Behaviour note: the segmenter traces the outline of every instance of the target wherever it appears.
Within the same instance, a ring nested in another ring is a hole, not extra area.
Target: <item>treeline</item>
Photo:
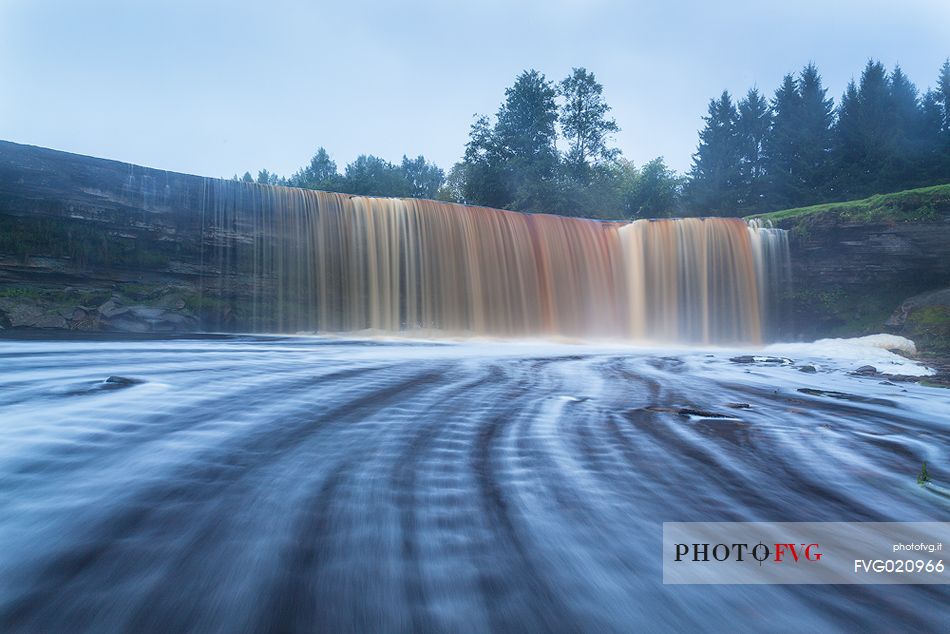
[[[727,91],[711,101],[683,194],[684,209],[697,214],[738,215],[861,197],[950,181],[950,61],[943,63],[935,87],[922,94],[898,66],[889,74],[880,62],[869,60],[857,82],[851,81],[836,107],[827,92],[817,68],[810,63],[796,76],[786,75],[770,101],[753,88],[736,104]]]
[[[506,209],[608,218],[672,215],[676,211],[683,180],[658,157],[638,169],[609,143],[619,129],[602,95],[603,89],[593,74],[580,67],[559,83],[554,83],[535,70],[524,71],[505,92],[505,99],[494,118],[479,116],[472,125],[463,160],[455,164],[447,175],[421,156],[413,161],[405,157],[399,166],[373,156],[361,156],[340,174],[324,148],[320,148],[309,164],[288,178],[281,178],[262,169],[256,180],[249,172],[242,177],[244,181],[302,187],[364,195],[419,197]]]
[[[394,164],[372,155],[362,155],[346,166],[343,173],[339,173],[337,166],[322,146],[307,164],[288,178],[281,177],[264,169],[259,171],[256,179],[247,171],[241,178],[235,175],[232,179],[271,185],[277,185],[372,196],[384,196],[436,199],[445,180],[444,171],[420,155],[414,160],[404,156],[400,164]]]
[[[788,74],[770,99],[754,88],[736,102],[727,91],[710,101],[691,170],[681,178],[659,158],[637,168],[611,143],[619,129],[603,96],[603,88],[592,73],[580,67],[558,83],[533,70],[523,71],[508,90],[495,116],[476,116],[463,157],[447,174],[421,156],[393,164],[372,155],[361,156],[341,172],[322,147],[308,164],[286,180],[261,169],[256,182],[368,195],[430,198],[506,209],[608,218],[631,218],[677,215],[738,215],[865,196],[950,181],[950,60],[939,71],[936,87],[921,93],[898,66],[888,73],[881,63],[871,60],[835,106],[815,65],[809,64],[797,75]],[[243,180],[256,180],[247,172]]]

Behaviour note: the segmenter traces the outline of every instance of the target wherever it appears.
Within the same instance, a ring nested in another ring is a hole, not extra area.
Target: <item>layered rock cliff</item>
[[[230,260],[234,245],[254,241],[254,228],[229,215],[230,225],[221,222],[220,212],[230,188],[259,186],[215,180],[7,142],[0,142],[0,327],[67,328],[85,330],[163,331],[241,329],[236,310],[250,295],[238,267]]]
[[[868,199],[776,213],[764,216],[789,232],[792,257],[792,282],[785,294],[786,305],[784,330],[795,338],[806,339],[829,336],[853,336],[888,331],[918,339],[922,332],[915,325],[921,315],[912,316],[917,307],[913,302],[902,311],[901,306],[911,297],[950,288],[950,185],[872,197]],[[950,341],[924,333],[924,347],[947,347]],[[931,322],[944,310],[932,302],[927,305]]]

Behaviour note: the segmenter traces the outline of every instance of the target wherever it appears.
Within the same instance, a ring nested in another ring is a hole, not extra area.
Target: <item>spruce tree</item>
[[[772,209],[792,207],[797,197],[796,170],[798,159],[802,104],[796,81],[791,74],[786,74],[771,102],[772,116],[772,127],[765,143],[765,162],[769,183],[767,192],[768,206]]]
[[[798,82],[798,91],[800,103],[797,150],[794,163],[794,206],[810,205],[819,202],[828,196],[830,184],[830,159],[834,143],[833,137],[834,109],[833,100],[826,96],[827,90],[823,87],[821,77],[815,65],[810,63],[801,72]]]
[[[753,87],[738,104],[736,126],[736,140],[738,147],[738,159],[737,206],[743,213],[762,210],[766,186],[764,146],[771,127],[771,113],[767,100]]]
[[[886,174],[894,148],[895,128],[895,119],[889,78],[881,62],[872,60],[867,63],[856,88],[852,81],[842,99],[838,114],[838,122],[836,130],[836,171],[840,178],[837,190],[838,197],[857,198],[889,190],[891,183]]]
[[[926,168],[924,161],[924,132],[925,124],[917,88],[907,77],[899,66],[895,66],[890,76],[889,86],[890,96],[890,117],[893,126],[888,159],[882,179],[886,188],[892,190],[917,186],[926,181],[922,173]]]
[[[693,208],[701,215],[714,215],[733,216],[738,215],[739,154],[736,131],[737,111],[727,90],[719,98],[711,100],[708,107],[708,115],[703,118],[705,125],[699,134],[700,139],[690,172],[687,194]]]
[[[938,78],[937,87],[935,91],[942,111],[942,131],[950,136],[950,57],[943,64],[940,70]]]
[[[941,117],[941,133],[938,142],[938,156],[935,169],[938,179],[946,181],[950,180],[950,58],[941,67],[935,92],[935,98],[938,103]]]

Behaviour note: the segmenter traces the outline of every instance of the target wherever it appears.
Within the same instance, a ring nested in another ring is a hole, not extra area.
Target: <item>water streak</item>
[[[510,342],[445,344],[284,337],[220,337],[216,339],[124,341],[0,341],[0,419],[5,433],[0,448],[0,632],[276,632],[775,631],[882,631],[945,632],[950,586],[664,586],[662,582],[662,521],[946,521],[950,504],[940,470],[950,449],[946,390],[851,375],[863,359],[835,362],[813,346],[786,351],[820,370],[803,374],[794,365],[732,364],[729,350]],[[935,486],[921,488],[913,479],[922,462],[932,464]],[[125,386],[102,382],[111,373],[141,381]],[[685,416],[683,410],[716,412],[724,418]]]

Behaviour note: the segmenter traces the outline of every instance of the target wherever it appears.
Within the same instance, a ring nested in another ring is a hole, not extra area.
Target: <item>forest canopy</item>
[[[659,157],[637,167],[612,144],[619,129],[594,73],[579,67],[557,82],[534,70],[523,71],[506,91],[495,115],[475,115],[462,158],[446,172],[421,156],[394,164],[373,155],[361,155],[341,171],[322,146],[307,165],[285,178],[261,169],[256,178],[246,172],[243,181],[368,195],[426,198],[522,211],[605,218],[633,218],[693,215],[740,216],[950,182],[950,59],[938,71],[935,86],[921,92],[897,65],[889,72],[879,61],[869,60],[857,79],[851,81],[837,102],[828,95],[818,68],[810,63],[797,73],[788,73],[770,97],[753,88],[737,100],[726,90],[709,102],[689,172],[679,176]]]

